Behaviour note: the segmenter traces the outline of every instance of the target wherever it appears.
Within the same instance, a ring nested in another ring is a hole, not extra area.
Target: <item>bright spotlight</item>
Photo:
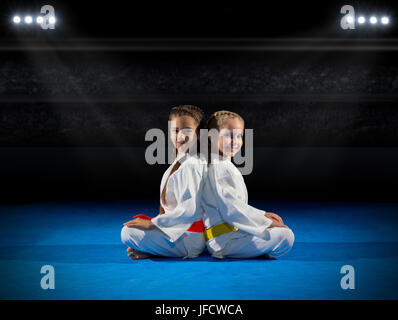
[[[347,22],[349,23],[353,23],[354,21],[354,20],[352,16],[348,16],[347,18]]]
[[[51,24],[55,24],[56,20],[54,16],[51,16],[49,19],[49,23]]]
[[[29,24],[32,23],[33,20],[31,16],[26,16],[24,20],[25,22],[25,23]]]
[[[381,23],[386,25],[387,24],[389,23],[389,18],[384,16],[384,17],[381,18]]]
[[[38,24],[42,24],[44,20],[42,16],[38,16],[36,19],[36,21]]]
[[[377,18],[374,16],[373,15],[370,19],[370,23],[372,24],[376,24],[377,22]]]
[[[19,24],[21,22],[21,18],[19,16],[15,16],[13,17],[13,21],[15,24]]]
[[[361,16],[358,18],[358,23],[362,24],[365,23],[366,20],[365,17]]]

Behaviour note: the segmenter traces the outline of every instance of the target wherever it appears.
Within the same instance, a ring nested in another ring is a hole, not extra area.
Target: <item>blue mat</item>
[[[126,255],[126,248],[120,241],[120,231],[123,223],[139,213],[152,214],[158,207],[157,201],[126,201],[98,202],[64,201],[0,206],[0,299],[216,299],[398,299],[398,204],[376,203],[331,203],[260,201],[251,201],[253,205],[279,214],[294,232],[296,241],[292,251],[277,260],[267,260],[262,258],[241,260],[235,259],[218,260],[212,258],[206,253],[196,259],[188,260],[165,258],[132,261]],[[43,265],[52,265],[55,270],[55,290],[43,290],[39,284],[43,275],[39,272]],[[343,290],[340,285],[341,276],[340,270],[343,265],[352,265],[355,270],[355,289]]]

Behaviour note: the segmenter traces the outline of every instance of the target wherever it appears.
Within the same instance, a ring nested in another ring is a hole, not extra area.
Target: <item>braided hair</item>
[[[208,118],[206,123],[206,127],[209,131],[212,129],[216,129],[219,131],[222,126],[227,120],[232,119],[238,119],[242,122],[244,127],[244,119],[238,114],[234,112],[225,110],[221,110],[215,112]],[[208,146],[208,153],[207,158],[209,165],[211,162],[211,141],[209,141]]]
[[[226,120],[233,119],[239,119],[244,125],[244,119],[238,114],[234,112],[225,110],[215,112],[208,118],[206,127],[210,130],[210,129],[215,128],[219,130],[220,128]]]

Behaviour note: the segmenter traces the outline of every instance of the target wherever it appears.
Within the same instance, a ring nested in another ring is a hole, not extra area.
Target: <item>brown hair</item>
[[[239,119],[243,124],[244,126],[244,119],[238,114],[234,112],[225,110],[219,110],[221,111],[214,112],[208,119],[206,125],[207,129],[210,130],[214,128],[218,130],[219,130],[221,126],[225,123],[226,120],[233,119]],[[212,161],[211,160],[211,143],[209,140],[207,158],[209,165]]]
[[[198,125],[198,129],[203,128],[204,124],[203,123],[204,117],[204,113],[201,108],[198,107],[193,105],[180,105],[172,108],[170,112],[169,119],[170,121],[173,117],[188,116],[189,116],[193,118],[197,124]]]
[[[207,122],[207,129],[211,129],[214,128],[219,129],[223,124],[226,120],[233,119],[239,119],[243,124],[244,126],[244,121],[242,117],[236,113],[231,111],[223,110],[215,112],[208,118]]]

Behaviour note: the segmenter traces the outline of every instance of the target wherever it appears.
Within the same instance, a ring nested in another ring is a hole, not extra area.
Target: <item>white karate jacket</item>
[[[212,161],[208,168],[207,178],[203,190],[202,195],[203,219],[206,229],[221,223],[226,222],[241,230],[253,235],[261,237],[266,237],[268,232],[267,228],[271,225],[272,220],[264,216],[265,211],[253,207],[248,204],[248,195],[246,186],[242,175],[232,162],[226,158],[216,157]],[[209,240],[207,243],[214,251],[222,250],[233,233],[232,231]]]
[[[207,162],[203,156],[193,156],[188,153],[178,156],[163,175],[160,187],[160,196],[162,191],[168,176],[176,161],[181,161],[181,166],[168,179],[165,198],[166,198],[166,205],[160,197],[160,202],[166,212],[157,216],[152,221],[158,228],[168,236],[170,241],[174,242],[181,237],[194,222],[201,220],[203,215],[202,210],[204,209],[200,206],[201,196],[201,192],[203,188],[204,179],[201,179],[206,175],[207,169]]]

